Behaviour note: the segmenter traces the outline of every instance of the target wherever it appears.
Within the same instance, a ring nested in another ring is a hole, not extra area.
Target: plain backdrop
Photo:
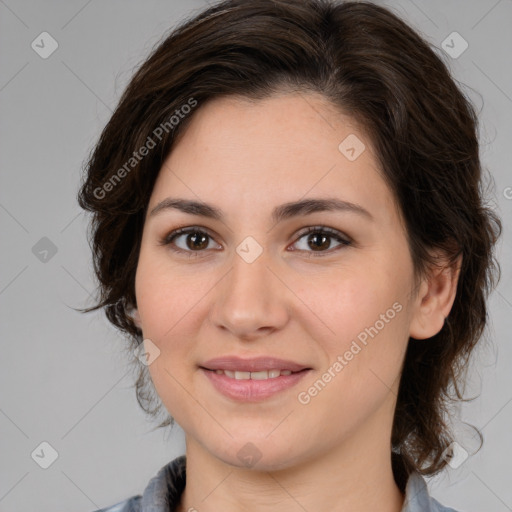
[[[208,5],[202,0],[60,0],[0,0],[0,212],[2,259],[0,269],[1,350],[0,361],[0,511],[88,512],[143,492],[148,481],[164,465],[184,451],[184,434],[177,426],[170,436],[146,420],[135,399],[133,382],[120,352],[124,339],[109,325],[101,312],[82,315],[71,308],[86,306],[95,286],[86,236],[87,217],[76,202],[81,166],[111,114],[134,69],[170,27]],[[480,114],[481,157],[494,179],[492,198],[505,225],[498,253],[502,268],[501,282],[490,300],[490,327],[471,371],[466,396],[476,399],[459,407],[458,442],[472,452],[471,432],[461,421],[480,427],[486,441],[482,449],[459,466],[427,480],[433,496],[446,505],[468,512],[500,512],[512,510],[512,385],[510,332],[512,328],[512,175],[511,171],[512,111],[512,0],[403,0],[378,3],[392,8],[436,46]],[[45,36],[45,52],[59,45],[49,57],[41,58],[42,49],[32,46]],[[41,468],[42,452],[51,464],[47,469]]]

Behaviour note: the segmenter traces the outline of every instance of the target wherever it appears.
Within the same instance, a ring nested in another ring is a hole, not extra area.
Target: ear
[[[135,308],[133,317],[134,319],[134,323],[138,326],[136,327],[142,328],[141,323],[141,321],[139,313],[137,308]]]
[[[142,329],[140,316],[137,308],[132,308],[134,307],[130,308],[128,315],[130,316],[138,328]]]
[[[424,278],[420,285],[419,292],[414,301],[412,318],[410,325],[410,337],[417,339],[427,339],[437,334],[443,327],[446,318],[449,314],[456,296],[457,287],[462,260],[462,256],[451,266],[447,263],[447,258],[442,255],[438,254],[436,259],[441,261],[441,266],[434,266],[430,271],[429,275]]]

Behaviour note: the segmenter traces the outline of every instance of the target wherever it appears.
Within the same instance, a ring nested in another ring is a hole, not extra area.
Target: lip
[[[289,370],[293,372],[301,372],[302,370],[311,369],[310,367],[291,361],[273,357],[263,356],[252,358],[243,358],[236,356],[224,356],[211,359],[200,365],[201,368],[208,370],[222,370],[254,372],[274,369],[285,370]],[[279,379],[285,376],[280,376],[275,379]]]
[[[238,380],[202,367],[200,370],[214,387],[218,391],[230,399],[240,402],[259,402],[294,386],[307,375],[310,373],[311,369],[304,369],[288,375],[283,375],[265,380],[256,380],[250,379]],[[272,368],[262,368],[266,370]],[[260,368],[262,363],[260,359]]]

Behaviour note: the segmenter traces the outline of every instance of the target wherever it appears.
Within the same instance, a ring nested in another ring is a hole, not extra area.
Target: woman
[[[464,367],[486,324],[486,298],[499,270],[491,252],[502,227],[497,216],[483,205],[475,112],[441,61],[420,36],[387,9],[365,2],[333,2],[317,0],[229,0],[216,4],[180,26],[155,49],[130,82],[90,158],[78,202],[94,214],[91,225],[95,267],[102,296],[89,311],[103,307],[110,321],[129,336],[138,372],[137,397],[143,409],[156,418],[164,406],[169,415],[158,426],[180,424],[186,435],[186,454],[163,467],[140,496],[134,496],[104,511],[329,510],[401,512],[450,511],[430,496],[423,476],[435,475],[465,450],[455,442],[444,420],[448,398],[462,399],[458,389]]]

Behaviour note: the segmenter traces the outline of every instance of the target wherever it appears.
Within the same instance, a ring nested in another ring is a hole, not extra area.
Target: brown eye
[[[186,237],[186,243],[189,249],[194,250],[198,250],[207,248],[209,236],[206,234],[199,232],[195,232],[193,233],[189,233]]]
[[[300,252],[309,253],[310,256],[320,256],[330,254],[345,246],[350,246],[352,243],[348,237],[345,237],[339,232],[330,228],[319,226],[314,227],[310,227],[303,231],[295,244],[296,248],[292,250],[299,250]]]
[[[331,244],[330,236],[326,236],[323,234],[315,233],[309,235],[307,239],[309,247],[314,251],[328,249]]]
[[[220,247],[216,244],[212,244],[214,239],[206,231],[196,228],[183,228],[173,231],[160,241],[160,245],[169,245],[172,250],[183,253],[189,253],[187,254],[206,252],[206,249],[216,248]]]

